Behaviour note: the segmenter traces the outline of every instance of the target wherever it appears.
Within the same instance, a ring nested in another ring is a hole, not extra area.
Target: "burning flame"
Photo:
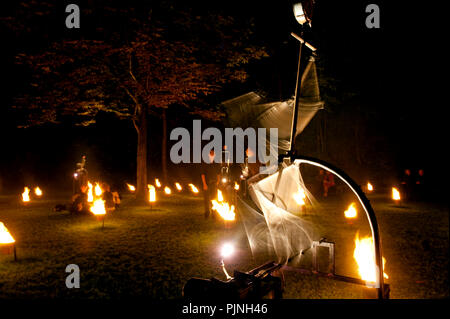
[[[42,196],[43,192],[42,191],[39,187],[36,187],[35,190],[35,195],[38,196]]]
[[[219,189],[217,192],[217,198],[218,202],[223,202],[223,195],[221,191]]]
[[[136,190],[135,186],[132,185],[127,183],[127,185],[130,191],[133,192]]]
[[[94,191],[95,189],[95,195],[97,196],[101,196],[102,192],[102,190],[99,184],[97,182]]]
[[[9,232],[5,225],[1,222],[0,223],[0,244],[7,244],[14,243],[15,241],[11,234]]]
[[[351,203],[348,208],[344,213],[345,217],[348,218],[353,218],[357,217],[357,211],[355,205],[355,203]]]
[[[165,194],[170,195],[171,194],[171,190],[167,185],[164,189]]]
[[[217,200],[212,200],[212,209],[218,212],[219,215],[226,221],[231,221],[235,220],[235,211],[234,213],[235,208],[233,204],[231,207],[228,203],[223,201],[223,197],[222,193],[219,189],[218,191]]]
[[[23,202],[29,202],[30,200],[29,194],[30,190],[27,186],[26,188],[25,186],[24,191],[22,194],[22,198]]]
[[[375,254],[374,245],[372,237],[368,236],[361,239],[359,237],[359,232],[357,232],[355,239],[355,247],[353,256],[358,265],[358,271],[360,276],[362,280],[369,282],[376,282],[376,277]],[[384,266],[386,261],[384,257],[382,258],[383,264],[383,275],[385,279],[389,278],[387,274],[384,271]]]
[[[156,186],[159,188],[162,186],[158,178],[156,178],[155,181]]]
[[[177,182],[176,181],[175,185],[178,191],[181,191],[182,190],[182,186]]]
[[[303,189],[301,189],[296,193],[294,193],[293,197],[297,204],[301,206],[305,205],[305,201],[304,200],[306,197],[305,193]]]
[[[236,182],[235,181],[234,188],[235,190],[239,190],[240,187],[238,183]]]
[[[187,185],[190,187],[192,192],[194,193],[198,193],[199,192],[198,188],[194,185],[192,184]]]
[[[88,195],[87,193],[88,197],[88,202],[92,202],[94,201],[93,190],[93,186],[88,180]]]
[[[369,181],[367,184],[367,190],[369,191],[373,191],[373,187],[371,183]]]
[[[400,193],[397,189],[393,187],[392,190],[392,199],[396,201],[399,201],[401,199],[400,194]]]
[[[106,202],[101,199],[96,199],[93,204],[90,208],[90,211],[95,215],[104,215],[106,214],[105,203]]]
[[[148,185],[149,193],[149,202],[152,202],[150,203],[156,202],[156,190],[154,186],[152,185]]]

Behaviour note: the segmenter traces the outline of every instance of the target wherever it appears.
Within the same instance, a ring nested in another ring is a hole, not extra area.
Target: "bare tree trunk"
[[[166,183],[168,182],[167,169],[167,121],[166,110],[164,107],[162,110],[162,121],[163,127],[161,157],[162,167],[163,179]]]
[[[145,201],[147,198],[147,136],[147,132],[148,128],[147,123],[147,110],[145,106],[142,106],[142,109],[139,115],[139,125],[136,127],[137,131],[137,180],[136,199],[140,201]]]

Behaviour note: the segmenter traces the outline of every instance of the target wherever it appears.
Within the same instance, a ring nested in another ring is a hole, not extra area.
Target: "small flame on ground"
[[[170,195],[171,194],[171,190],[167,185],[164,189],[165,194]]]
[[[105,203],[106,202],[101,199],[96,199],[93,204],[90,208],[90,211],[95,215],[104,215],[106,214]]]
[[[355,205],[355,203],[351,203],[347,209],[344,213],[345,217],[348,218],[356,218],[357,216],[357,211]]]
[[[43,192],[42,191],[39,187],[36,187],[34,191],[35,191],[35,195],[38,196],[42,196]]]
[[[178,191],[181,191],[182,190],[182,186],[177,182],[176,181],[175,185]]]
[[[156,178],[155,181],[155,185],[159,188],[162,186],[158,178]]]
[[[399,201],[401,198],[400,193],[394,186],[392,189],[392,199],[396,201]]]
[[[198,193],[199,192],[198,188],[194,185],[190,183],[188,186],[190,187],[192,192],[194,193]]]
[[[369,282],[376,282],[375,252],[374,244],[372,237],[368,236],[361,239],[359,237],[359,232],[357,232],[355,238],[355,247],[353,256],[358,266],[358,271],[360,276],[362,280]],[[389,278],[387,274],[384,271],[384,266],[386,261],[384,257],[382,258],[383,264],[383,274],[384,278]]]
[[[219,215],[226,221],[234,221],[235,219],[235,211],[234,213],[235,208],[234,205],[230,205],[226,202],[224,202],[224,199],[221,191],[219,190],[218,189],[217,196],[217,200],[213,200],[211,201],[212,205],[212,209],[218,212]]]
[[[305,205],[305,201],[304,200],[306,197],[305,193],[303,189],[301,189],[296,193],[294,193],[293,197],[297,204],[301,206]]]
[[[0,244],[7,244],[14,243],[15,241],[11,234],[9,232],[5,225],[1,222],[0,223]]]
[[[367,190],[369,191],[373,191],[373,187],[371,183],[369,181],[367,184]]]
[[[127,183],[128,189],[132,192],[134,192],[136,190],[135,186],[132,185]]]
[[[152,202],[156,202],[156,190],[154,186],[149,184],[148,186],[149,192],[149,202],[154,203]]]
[[[24,191],[22,194],[22,198],[23,202],[29,202],[30,200],[29,194],[30,190],[27,186],[26,188],[25,186]]]

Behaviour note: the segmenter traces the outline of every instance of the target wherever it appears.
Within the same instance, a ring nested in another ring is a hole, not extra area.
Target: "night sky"
[[[407,1],[350,1],[317,0],[311,29],[305,28],[304,37],[319,49],[319,64],[326,74],[338,80],[340,92],[356,93],[356,97],[345,107],[337,107],[325,101],[327,110],[333,114],[344,112],[353,113],[352,106],[358,105],[369,119],[372,135],[379,135],[387,144],[393,167],[398,170],[407,167],[422,167],[430,172],[430,179],[440,180],[441,171],[434,162],[440,159],[447,144],[441,128],[443,103],[438,98],[436,71],[433,46],[439,30],[430,13],[435,9]],[[2,98],[0,112],[0,127],[2,139],[2,155],[0,159],[0,192],[13,194],[26,183],[37,182],[55,187],[70,186],[70,176],[82,154],[86,154],[91,170],[104,178],[133,181],[135,172],[135,159],[136,135],[131,124],[105,115],[99,117],[97,124],[87,128],[64,127],[49,125],[27,129],[16,128],[24,115],[10,108],[15,98],[24,92],[30,74],[14,64],[14,57],[21,51],[40,50],[53,41],[64,38],[95,37],[93,30],[99,27],[118,27],[121,22],[102,19],[102,1],[72,1],[80,6],[82,13],[80,30],[67,30],[64,26],[66,1],[59,1],[45,18],[33,13],[33,8],[41,1],[34,1],[29,8],[13,3],[2,9]],[[226,87],[211,100],[216,103],[253,90],[264,90],[273,100],[290,98],[294,92],[298,42],[290,36],[290,32],[301,33],[301,28],[292,14],[292,3],[288,1],[264,1],[172,2],[180,10],[190,6],[199,12],[218,11],[226,15],[254,19],[256,41],[264,45],[270,54],[270,58],[248,65],[249,81],[241,86]],[[161,128],[159,119],[152,117],[150,128],[151,139],[149,155],[150,175],[159,169]],[[367,29],[365,8],[371,2],[380,6],[381,29]],[[4,25],[5,17],[19,17],[26,29],[17,33]],[[118,1],[116,6],[148,8],[155,4],[151,1]],[[169,129],[190,122],[191,118],[169,113]],[[379,156],[374,148],[373,157]]]

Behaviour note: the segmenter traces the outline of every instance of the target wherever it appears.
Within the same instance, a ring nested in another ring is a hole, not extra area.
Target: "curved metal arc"
[[[370,202],[365,195],[360,186],[349,177],[346,173],[330,164],[318,159],[300,156],[292,156],[291,159],[294,163],[298,162],[299,164],[304,163],[319,167],[332,173],[339,177],[355,194],[363,207],[369,222],[373,238],[375,253],[375,262],[377,274],[376,275],[376,280],[375,286],[378,290],[378,297],[383,300],[384,296],[384,287],[382,259],[381,240],[379,232],[378,225],[374,211],[370,204]]]

